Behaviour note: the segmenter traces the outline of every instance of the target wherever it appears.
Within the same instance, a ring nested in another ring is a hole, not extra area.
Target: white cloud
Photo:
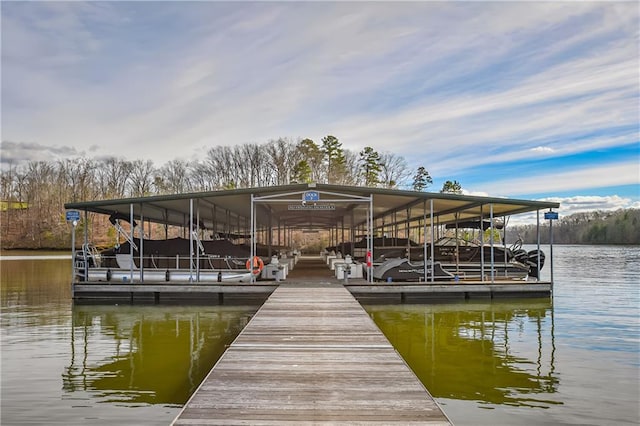
[[[0,152],[2,153],[0,161],[0,168],[4,170],[10,167],[16,167],[21,166],[30,161],[41,161],[46,162],[57,161],[69,158],[74,158],[87,155],[87,151],[78,151],[76,148],[68,146],[48,146],[37,143],[2,141],[0,144]],[[90,151],[95,151],[96,146],[86,147]]]
[[[567,214],[597,210],[608,211],[613,211],[624,208],[635,208],[638,203],[633,201],[629,198],[621,197],[617,195],[610,196],[583,196],[561,197],[551,197],[540,200],[543,201],[557,202],[561,204],[560,211]]]
[[[473,196],[488,197],[489,195],[487,192],[483,191],[470,191],[463,188],[462,190],[462,194],[465,195]]]
[[[557,152],[553,148],[541,146],[537,146],[539,147],[531,148],[533,149],[529,150],[535,153],[547,154],[551,154]]]
[[[372,121],[370,117],[348,120],[336,134],[347,134],[347,139],[364,140],[375,145],[391,140],[396,140],[396,149],[407,155],[420,147],[433,166],[428,167],[436,173],[453,168],[470,158],[474,163],[499,161],[494,155],[478,158],[477,151],[491,147],[500,155],[514,156],[513,148],[520,152],[519,157],[524,159],[531,154],[527,145],[538,146],[540,139],[549,141],[549,148],[564,152],[568,151],[585,150],[580,145],[567,143],[569,137],[576,134],[583,135],[616,125],[637,123],[638,105],[628,100],[628,93],[638,93],[637,59],[624,49],[596,59],[580,60],[543,72],[534,79],[513,89],[491,94],[470,96],[466,93],[450,95],[447,100],[430,103],[427,98],[424,105],[394,114],[386,113]],[[637,131],[629,132],[627,143],[637,141]],[[450,155],[453,149],[458,151],[455,157]],[[498,148],[503,147],[504,155]]]
[[[518,177],[512,176],[507,179],[499,180],[483,184],[483,189],[490,194],[497,194],[501,196],[509,196],[515,194],[557,193],[574,190],[610,187],[622,185],[640,185],[640,164],[634,160],[584,169],[559,171],[549,174],[538,174],[525,177]]]
[[[582,196],[560,197],[550,197],[540,199],[536,201],[555,202],[560,203],[560,208],[555,210],[559,213],[560,218],[569,216],[576,213],[596,211],[613,211],[632,208],[636,209],[640,209],[640,203],[629,198],[616,195],[608,196]],[[537,219],[536,213],[532,212],[511,217],[509,224],[514,225],[532,224],[536,223]],[[544,223],[544,212],[540,211],[540,221]]]

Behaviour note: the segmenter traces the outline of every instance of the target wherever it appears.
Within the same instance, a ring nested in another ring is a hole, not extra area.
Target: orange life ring
[[[264,267],[264,263],[262,259],[258,256],[254,256],[253,259],[248,259],[246,263],[246,269],[247,269],[251,270],[254,275],[259,275]]]

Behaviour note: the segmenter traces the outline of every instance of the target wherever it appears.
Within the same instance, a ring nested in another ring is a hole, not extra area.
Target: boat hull
[[[530,266],[515,262],[499,263],[494,263],[493,271],[490,263],[483,264],[476,262],[461,262],[459,263],[442,263],[442,268],[460,279],[481,280],[489,280],[493,277],[495,279],[507,279],[518,280],[525,279],[529,276]]]
[[[407,259],[389,259],[374,268],[373,273],[373,277],[374,281],[384,281],[388,282],[401,281],[425,281],[425,267],[424,262],[411,262]],[[427,272],[426,281],[432,280],[437,281],[450,281],[455,279],[454,275],[444,270],[439,262],[435,262],[432,270],[430,262],[427,262]]]

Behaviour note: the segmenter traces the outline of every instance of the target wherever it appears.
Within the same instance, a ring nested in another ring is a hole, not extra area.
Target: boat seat
[[[116,254],[116,261],[118,265],[119,268],[127,270],[132,270],[130,269],[136,270],[137,268],[131,257],[129,253],[126,253],[122,254]]]

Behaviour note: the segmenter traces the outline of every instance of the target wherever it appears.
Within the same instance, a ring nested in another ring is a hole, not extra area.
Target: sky
[[[468,194],[561,202],[560,214],[599,209],[640,208],[640,13],[636,2],[166,2],[0,2],[2,27],[1,82],[2,165],[69,158],[115,156],[131,160],[150,159],[158,167],[173,159],[196,160],[214,146],[265,142],[282,137],[296,140],[309,137],[319,144],[325,135],[337,136],[344,148],[358,152],[367,146],[404,157],[412,170],[424,165],[435,181],[427,190],[438,191],[446,180],[457,180]]]

